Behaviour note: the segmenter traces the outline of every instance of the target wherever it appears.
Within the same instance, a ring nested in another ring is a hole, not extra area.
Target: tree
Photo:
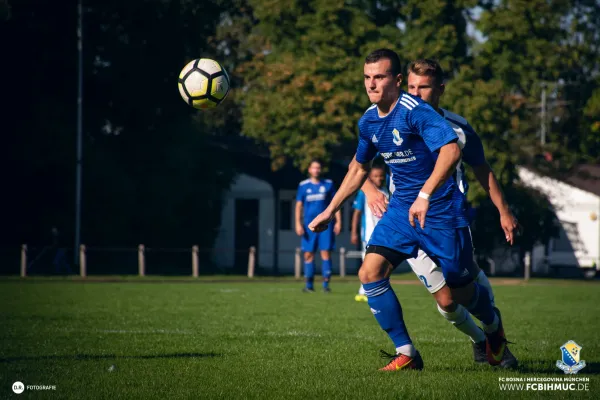
[[[586,124],[582,111],[597,84],[596,78],[600,67],[597,40],[600,36],[600,4],[592,1],[505,0],[501,2],[488,3],[477,24],[478,28],[486,38],[477,55],[476,65],[483,79],[501,79],[512,98],[511,104],[514,123],[511,140],[522,161],[531,160],[531,155],[547,151],[552,152],[556,167],[565,169],[579,162],[588,162],[599,159],[597,143]],[[548,99],[548,118],[541,122],[541,93],[545,86]],[[540,124],[546,124],[548,131],[547,144],[539,144]]]
[[[355,141],[357,121],[368,105],[362,86],[362,60],[367,53],[379,47],[398,47],[397,29],[394,25],[377,26],[376,21],[378,17],[369,15],[361,4],[325,0],[273,2],[256,0],[250,2],[256,22],[245,41],[251,44],[252,52],[250,60],[238,66],[235,71],[236,75],[243,76],[243,93],[240,97],[243,119],[243,134],[268,144],[275,169],[281,166],[290,158],[302,170],[312,158],[317,157],[329,160],[342,143]]]
[[[189,1],[110,1],[84,0],[84,94],[83,241],[91,245],[130,246],[143,242],[150,245],[187,247],[193,243],[210,248],[219,222],[222,193],[229,185],[235,172],[225,153],[210,146],[211,137],[220,129],[217,113],[210,118],[194,118],[200,113],[185,105],[179,96],[176,83],[179,71],[190,59],[217,54],[209,39],[229,3],[220,1],[197,2]],[[10,53],[7,76],[20,77],[8,83],[15,91],[10,100],[19,105],[5,123],[12,135],[11,153],[5,161],[11,166],[7,184],[13,187],[4,244],[46,243],[51,226],[57,225],[71,244],[74,209],[74,170],[77,60],[76,33],[76,8],[72,2],[11,1],[11,18],[0,26],[0,37],[5,40]]]

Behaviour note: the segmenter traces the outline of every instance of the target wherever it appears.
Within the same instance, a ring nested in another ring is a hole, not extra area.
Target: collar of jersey
[[[379,110],[377,106],[375,107],[376,114],[379,119],[383,119],[387,117],[395,110],[398,103],[403,93],[403,91],[401,91],[399,96],[398,97],[398,98],[394,104],[393,108],[390,111],[387,115],[383,116],[383,117],[379,115]]]

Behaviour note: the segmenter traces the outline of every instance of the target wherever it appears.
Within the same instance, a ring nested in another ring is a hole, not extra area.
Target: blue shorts
[[[473,265],[473,247],[469,227],[455,228],[432,228],[427,225],[422,230],[417,220],[415,229],[410,225],[408,219],[408,211],[404,212],[389,208],[375,228],[369,242],[369,246],[373,245],[385,247],[407,255],[407,258],[416,258],[419,247],[441,268],[448,287],[462,287],[474,280],[469,271]]]
[[[302,237],[301,244],[302,251],[307,252],[313,253],[317,251],[317,246],[319,251],[330,251],[334,250],[335,246],[335,235],[333,231],[333,221],[325,231],[317,233],[310,231],[306,225],[304,227],[305,232]]]

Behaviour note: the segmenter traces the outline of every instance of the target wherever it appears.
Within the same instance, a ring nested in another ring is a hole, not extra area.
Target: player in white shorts
[[[462,158],[458,165],[454,177],[461,191],[466,195],[468,190],[464,167],[465,162],[472,167],[477,179],[490,196],[500,213],[500,221],[507,240],[512,246],[518,224],[505,199],[496,178],[485,157],[481,140],[465,118],[439,107],[439,100],[445,89],[443,81],[444,72],[436,61],[424,59],[412,62],[408,67],[408,93],[427,102],[447,120],[459,137],[459,145],[462,151]],[[444,312],[444,304],[450,300],[449,291],[441,269],[429,257],[425,252],[419,250],[416,258],[407,260],[413,271],[436,300],[439,312],[458,329],[470,337],[473,345],[474,361],[479,362],[486,362],[485,349],[485,337],[483,331],[478,327],[464,307],[460,306],[453,312]],[[385,210],[385,199],[376,192],[370,183],[362,187],[370,208],[375,207],[375,216]],[[473,267],[470,274],[478,284],[486,287],[494,305],[494,295],[488,278],[473,259]],[[507,347],[501,363],[501,367],[514,368],[519,363]],[[394,191],[392,179],[390,181],[390,193]]]
[[[351,243],[355,245],[362,243],[362,257],[364,261],[367,244],[375,227],[379,221],[380,217],[375,216],[369,206],[367,206],[364,192],[359,191],[353,203],[353,212],[351,230]],[[386,171],[384,165],[373,165],[369,173],[369,179],[386,198],[389,202],[390,193],[386,185]],[[356,301],[363,302],[369,301],[361,284],[359,290],[355,298]],[[360,236],[358,230],[359,220],[360,218]]]

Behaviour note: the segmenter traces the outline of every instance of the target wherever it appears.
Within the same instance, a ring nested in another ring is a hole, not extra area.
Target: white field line
[[[114,329],[106,329],[102,330],[98,330],[95,332],[104,333],[129,334],[183,334],[190,335],[195,333],[191,331],[172,330],[158,329],[136,330]]]

